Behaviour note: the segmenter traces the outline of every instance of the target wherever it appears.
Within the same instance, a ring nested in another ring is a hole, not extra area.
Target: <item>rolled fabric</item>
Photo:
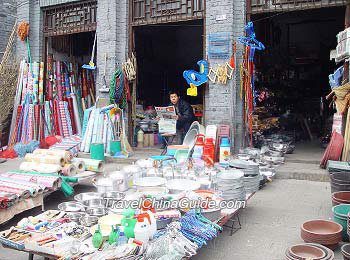
[[[42,189],[28,185],[19,184],[12,181],[7,180],[7,181],[0,180],[0,186],[3,187],[8,187],[12,188],[25,190],[29,191],[29,192],[32,197],[36,197],[39,193],[40,191],[42,194],[43,190],[44,189]]]
[[[77,132],[76,127],[74,114],[73,101],[72,97],[68,97],[68,106],[71,122],[73,135],[74,134],[78,133]]]
[[[29,191],[28,190],[12,187],[1,185],[0,188],[0,192],[11,193],[16,194],[16,195],[26,199],[27,198],[29,198],[31,196]]]
[[[58,165],[50,164],[39,163],[31,162],[22,162],[20,165],[20,170],[27,171],[32,171],[46,173],[57,173],[62,171],[62,167]]]
[[[61,155],[57,155],[39,154],[32,154],[28,153],[27,155],[26,153],[25,160],[27,162],[33,162],[38,163],[51,164],[58,165],[62,167],[65,165],[65,158]]]
[[[83,161],[85,163],[85,167],[87,171],[100,172],[102,172],[104,169],[104,162],[100,160],[87,159],[83,158],[75,158],[71,161],[76,162]]]
[[[59,156],[63,157],[66,163],[70,163],[73,158],[73,154],[69,151],[53,149],[37,149],[32,153],[35,155],[43,155],[45,156],[50,155],[55,156]]]
[[[72,164],[74,164],[76,168],[78,174],[79,173],[84,172],[86,168],[85,163],[86,162],[79,160],[81,161],[75,160],[77,161],[73,161]]]
[[[77,174],[77,169],[75,165],[73,164],[65,164],[63,168],[62,172],[64,176],[73,176]]]
[[[77,134],[81,134],[82,130],[81,122],[80,119],[78,106],[77,99],[76,95],[73,92],[71,95],[73,107],[74,120]]]
[[[19,180],[8,177],[3,177],[5,176],[0,175],[0,181],[16,183],[17,184],[23,185],[23,187],[31,187],[37,189],[39,193],[40,190],[44,191],[47,188],[44,185],[28,181]],[[1,194],[0,196],[1,198]]]
[[[44,186],[48,188],[48,189],[55,190],[61,185],[61,178],[54,176],[45,176],[43,175],[39,176],[32,174],[28,172],[24,173],[14,172],[9,172],[7,173],[3,173],[2,176],[9,177],[9,178],[28,182],[36,183]]]

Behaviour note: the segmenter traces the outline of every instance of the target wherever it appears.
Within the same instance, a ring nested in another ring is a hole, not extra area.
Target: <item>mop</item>
[[[103,81],[103,86],[98,90],[103,93],[108,93],[109,91],[109,87],[107,87],[106,78],[105,79],[106,75],[106,71],[107,57],[107,53],[105,53],[104,58],[104,66]]]
[[[97,33],[95,33],[95,35],[93,47],[91,58],[90,62],[88,63],[90,64],[84,64],[82,67],[82,68],[90,70],[95,70],[96,68],[95,64],[94,63],[95,48],[96,44],[97,37]]]

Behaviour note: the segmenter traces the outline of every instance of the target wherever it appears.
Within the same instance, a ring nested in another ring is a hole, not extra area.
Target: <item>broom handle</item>
[[[94,41],[92,53],[91,60],[90,62],[93,63],[94,62],[95,48],[97,38],[97,34],[95,31],[95,36]]]

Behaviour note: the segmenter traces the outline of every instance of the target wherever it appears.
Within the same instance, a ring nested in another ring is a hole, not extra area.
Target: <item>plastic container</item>
[[[116,153],[121,152],[121,141],[119,140],[111,140],[110,143],[110,153],[113,157]]]
[[[339,205],[332,207],[333,217],[334,221],[339,224],[343,226],[342,236],[344,241],[348,242],[349,240],[349,238],[347,234],[347,218],[348,214],[350,211],[350,204],[339,204]]]
[[[142,243],[146,243],[149,241],[150,233],[150,224],[151,222],[149,214],[145,213],[135,216],[136,219],[137,217],[137,223],[136,223],[134,231],[135,235],[135,239],[144,242]],[[145,221],[145,218],[147,218],[147,221]]]
[[[122,226],[121,225],[118,239],[118,246],[120,246],[128,243],[128,240],[125,234],[124,233],[124,227]]]
[[[144,144],[144,131],[143,133],[142,129],[138,129],[140,130],[137,132],[137,147],[139,148],[143,148]]]
[[[90,147],[91,147],[90,156],[91,159],[98,160],[104,160],[104,144],[102,143],[92,143]]]
[[[155,211],[150,200],[146,200],[143,202],[143,206],[145,206],[141,208],[142,213],[146,213],[149,215],[150,221],[150,225],[149,230],[150,230],[149,234],[149,238],[152,239],[153,237],[157,232],[157,224],[155,216]]]
[[[198,159],[202,158],[203,154],[204,146],[204,140],[205,136],[201,134],[200,134],[196,136],[196,144],[195,144],[192,156],[192,158],[198,158]]]
[[[228,138],[222,138],[220,146],[220,152],[219,161],[220,165],[224,166],[228,166],[229,165],[229,161],[231,153],[231,148],[230,143]]]
[[[214,141],[213,143],[213,138],[207,138],[206,141],[203,152],[203,156],[202,158],[207,164],[212,165],[214,164],[215,148]]]

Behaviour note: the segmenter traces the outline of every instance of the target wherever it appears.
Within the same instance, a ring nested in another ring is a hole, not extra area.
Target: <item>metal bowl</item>
[[[93,192],[85,192],[87,193],[82,193],[78,194],[75,196],[74,197],[75,200],[81,203],[83,203],[85,201],[95,199],[100,199],[102,198],[102,194],[101,193]]]
[[[58,209],[62,211],[69,212],[75,212],[84,211],[84,206],[81,204],[77,202],[63,202],[58,205]]]
[[[86,213],[92,216],[98,216],[98,217],[106,215],[108,212],[106,208],[87,208]]]
[[[82,212],[67,212],[66,215],[71,221],[79,223],[81,217],[83,217],[87,215],[86,213]]]
[[[121,192],[105,192],[107,193],[103,193],[102,195],[105,200],[106,206],[108,207],[112,207],[113,203],[117,201],[123,200],[125,197],[125,193]]]
[[[175,194],[180,193],[184,191],[189,191],[196,190],[200,188],[200,186],[199,182],[187,179],[174,179],[167,182],[166,186],[168,189],[170,194]]]
[[[102,199],[90,199],[92,200],[83,201],[83,205],[88,208],[104,208],[108,205],[106,205],[106,200]]]
[[[90,216],[86,214],[83,216],[81,216],[79,220],[82,225],[88,227],[90,227],[98,223],[98,221],[99,217],[95,216]]]

